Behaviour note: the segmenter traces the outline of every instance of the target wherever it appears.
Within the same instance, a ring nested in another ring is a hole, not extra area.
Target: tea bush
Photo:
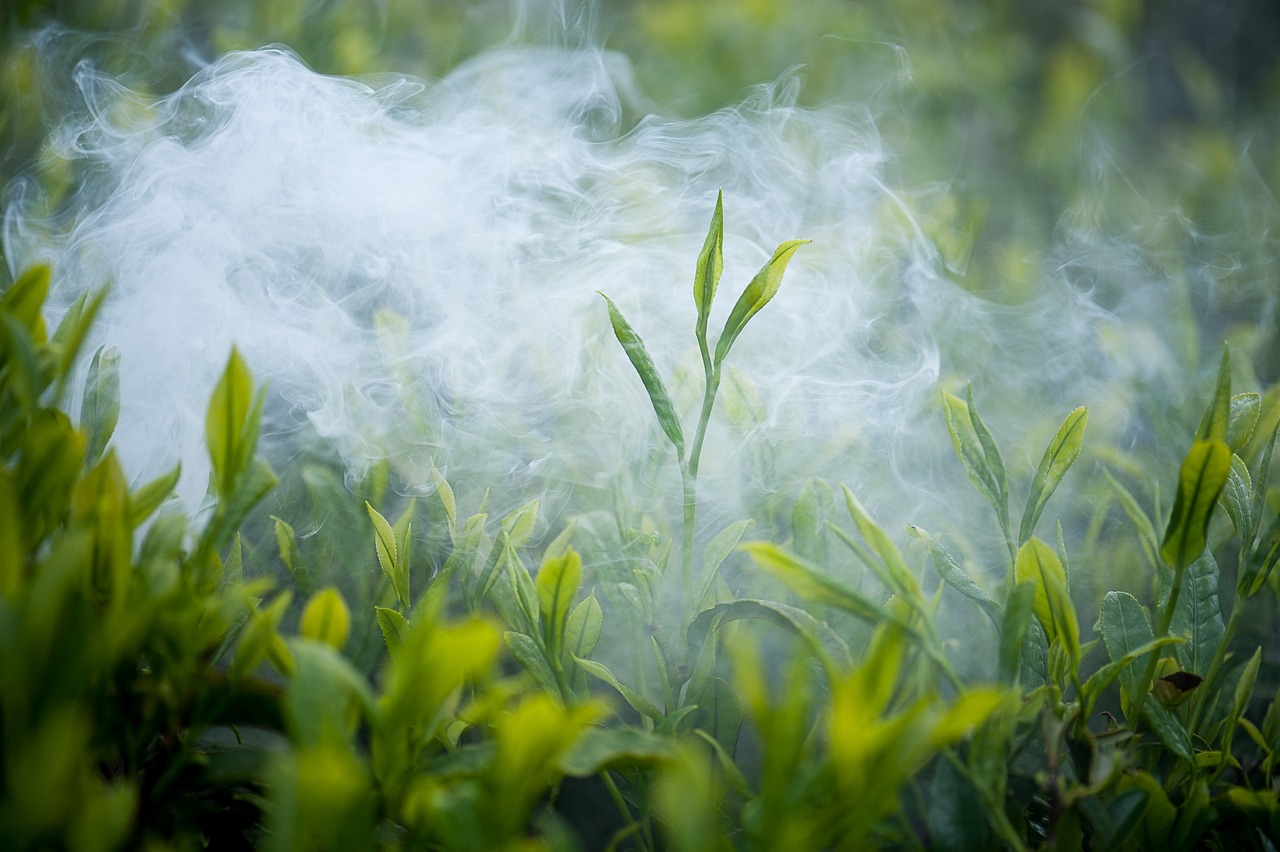
[[[252,846],[270,849],[723,849],[997,848],[1267,849],[1280,828],[1275,769],[1280,730],[1275,664],[1245,624],[1275,611],[1280,520],[1268,487],[1280,408],[1277,394],[1235,393],[1227,354],[1176,478],[1170,507],[1147,508],[1114,476],[1103,485],[1128,517],[1151,594],[1106,590],[1091,630],[1072,587],[1074,551],[1061,526],[1046,535],[1047,505],[1084,446],[1088,411],[1069,412],[1028,484],[1010,481],[1000,450],[970,396],[943,398],[944,428],[1007,546],[1001,580],[989,589],[933,533],[908,525],[919,545],[904,552],[850,491],[816,483],[796,500],[790,539],[745,542],[748,519],[732,524],[694,553],[698,450],[734,337],[778,292],[797,241],[784,243],[741,295],[714,347],[706,323],[723,265],[722,212],[718,204],[695,274],[696,341],[704,359],[705,398],[694,430],[687,433],[637,332],[606,297],[612,328],[647,390],[685,481],[681,536],[592,531],[589,518],[570,522],[554,540],[535,546],[536,501],[498,519],[465,510],[439,471],[431,510],[409,500],[391,522],[387,488],[366,482],[369,501],[348,496],[366,566],[346,594],[309,566],[288,519],[260,517],[277,475],[255,454],[264,396],[234,351],[206,411],[211,502],[193,519],[167,502],[178,472],[132,488],[109,446],[119,406],[117,354],[102,348],[89,361],[75,422],[67,412],[81,347],[103,296],[85,294],[49,335],[41,311],[50,278],[45,266],[26,271],[0,297],[0,835],[12,849]],[[945,607],[972,605],[987,623],[968,638],[996,662],[989,680],[962,675],[938,619]],[[745,581],[720,570],[735,548],[749,555],[755,573]],[[1011,514],[1012,495],[1026,488],[1024,509]],[[1104,540],[1085,551],[1093,561],[1107,556]],[[359,640],[371,631],[382,641],[372,653]],[[848,581],[856,569],[875,584]]]

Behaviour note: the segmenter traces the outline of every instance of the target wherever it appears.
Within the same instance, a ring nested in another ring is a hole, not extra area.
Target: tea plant
[[[205,436],[212,467],[209,509],[197,524],[166,503],[179,472],[130,488],[109,444],[119,408],[119,357],[106,347],[89,359],[77,424],[63,411],[80,351],[103,295],[85,295],[49,335],[41,313],[50,271],[27,271],[0,298],[0,834],[11,849],[231,845],[283,850],[372,847],[430,849],[787,849],[933,848],[1266,849],[1280,830],[1276,769],[1280,730],[1275,667],[1245,627],[1275,608],[1280,521],[1269,493],[1280,394],[1232,393],[1231,362],[1225,353],[1209,403],[1176,475],[1172,507],[1147,509],[1115,475],[1102,477],[1138,551],[1149,555],[1151,594],[1107,589],[1090,634],[1063,523],[1050,542],[1035,534],[1056,490],[1083,455],[1088,411],[1072,410],[1048,444],[1015,520],[1010,472],[972,397],[943,396],[942,413],[959,461],[994,513],[1001,563],[979,572],[924,528],[907,526],[932,574],[920,570],[850,490],[813,483],[797,498],[790,541],[743,541],[749,518],[730,525],[706,543],[695,578],[698,461],[727,354],[748,320],[774,297],[798,241],[783,244],[737,301],[713,349],[705,326],[722,264],[722,204],[718,201],[694,281],[705,389],[691,441],[642,343],[612,302],[606,302],[614,332],[642,380],[683,475],[678,623],[658,629],[661,580],[674,543],[639,539],[632,585],[601,571],[589,516],[572,519],[553,540],[537,543],[537,501],[490,521],[485,500],[468,516],[445,476],[432,468],[433,506],[409,500],[390,521],[374,502],[389,502],[389,472],[375,470],[357,494],[331,495],[368,568],[345,580],[306,554],[289,520],[260,509],[277,477],[255,452],[265,396],[233,351],[208,405]],[[988,641],[995,657],[991,684],[961,673],[939,615],[955,594],[974,604],[988,627],[969,627],[976,648]],[[629,649],[641,663],[622,673],[602,643],[610,623],[648,626]],[[726,583],[719,568],[736,548],[755,566],[750,596]],[[254,578],[268,557],[285,570]],[[1083,559],[1106,559],[1106,540]]]

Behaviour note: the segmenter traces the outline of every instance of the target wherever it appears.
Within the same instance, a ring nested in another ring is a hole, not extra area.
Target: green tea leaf
[[[926,531],[918,526],[906,525],[908,533],[925,541],[929,547],[932,563],[944,582],[965,597],[977,603],[998,628],[1002,622],[1002,607],[966,573],[947,550]]]
[[[700,590],[696,599],[699,608],[705,605],[720,566],[740,541],[747,528],[754,524],[753,520],[743,520],[731,524],[714,536],[704,549],[702,570],[703,574]]]
[[[614,688],[635,711],[659,724],[663,721],[663,714],[653,703],[630,687],[620,682],[608,667],[600,663],[574,655],[575,662],[594,677]]]
[[[1032,581],[1016,584],[1009,594],[1000,624],[1001,635],[998,668],[998,679],[1001,684],[1012,684],[1017,681],[1022,668],[1024,651],[1030,637],[1028,633],[1033,615],[1037,586]],[[1030,689],[1042,684],[1023,684]]]
[[[1187,643],[1176,648],[1183,670],[1202,676],[1207,676],[1207,668],[1225,631],[1218,595],[1219,569],[1211,553],[1206,550],[1186,568],[1181,592],[1176,602],[1170,629],[1172,634],[1186,639]]]
[[[1245,548],[1251,543],[1256,532],[1253,512],[1253,486],[1251,477],[1247,466],[1239,456],[1233,454],[1227,480],[1219,497],[1219,503],[1229,516],[1237,535]]]
[[[1153,631],[1145,611],[1135,597],[1127,592],[1111,591],[1106,594],[1101,605],[1098,625],[1109,657],[1113,664],[1131,657],[1137,650],[1148,646],[1153,641]],[[1141,676],[1138,672],[1143,666],[1135,668],[1122,667],[1119,673],[1122,688],[1130,707],[1138,707],[1146,686],[1140,682]]]
[[[1230,473],[1232,452],[1222,440],[1215,439],[1194,443],[1184,460],[1180,473],[1177,495],[1161,549],[1161,555],[1170,566],[1179,571],[1205,550],[1208,526],[1213,509]]]
[[[866,511],[848,488],[844,486],[843,491],[848,509],[861,535],[884,566],[884,577],[892,590],[918,610],[923,608],[923,600],[917,580],[904,561],[897,547],[879,525],[874,522]]]
[[[432,462],[430,472],[438,496],[445,512],[451,539],[455,538],[457,514],[456,501],[453,490],[445,478],[436,467]]]
[[[1214,397],[1204,414],[1196,435],[1196,442],[1227,441],[1231,409],[1229,349],[1224,348],[1216,383]]]
[[[697,317],[697,333],[699,341],[705,344],[707,325],[710,310],[723,268],[723,191],[718,196],[707,236],[698,258],[693,288],[693,292]]]
[[[26,328],[32,340],[37,344],[43,344],[47,338],[45,325],[41,310],[49,290],[51,278],[51,268],[46,264],[37,264],[25,270],[0,298],[0,311],[12,315]]]
[[[1079,457],[1088,420],[1088,409],[1081,406],[1070,413],[1052,439],[1044,454],[1034,477],[1020,526],[1019,546],[1030,538],[1047,502],[1069,469]]]
[[[712,634],[724,625],[742,619],[758,619],[778,625],[792,632],[806,643],[814,657],[830,672],[847,669],[853,658],[846,643],[829,625],[800,608],[768,600],[742,599],[720,604],[699,613],[689,625],[686,633],[691,656],[695,656]]]
[[[592,653],[598,643],[603,628],[603,613],[599,603],[594,595],[584,599],[570,613],[566,622],[564,634],[564,649],[571,655],[587,657]]]
[[[990,467],[983,447],[971,419],[969,406],[963,401],[949,393],[944,392],[943,397],[945,419],[955,452],[965,469],[972,484],[996,509],[998,514],[1003,511],[1007,515],[1007,488],[1000,475]],[[1001,463],[1001,475],[1004,470]]]
[[[1056,639],[1061,639],[1074,661],[1078,661],[1080,656],[1078,625],[1074,607],[1067,590],[1065,571],[1056,553],[1043,540],[1033,537],[1019,549],[1015,565],[1015,578],[1018,583],[1031,582],[1035,584],[1034,612],[1051,644]]]
[[[365,506],[374,528],[375,538],[375,551],[378,562],[384,573],[388,578],[401,605],[407,607],[409,603],[409,579],[408,574],[398,560],[398,553],[394,531],[385,518],[366,501]]]
[[[559,695],[559,687],[554,673],[546,658],[544,651],[533,637],[516,631],[508,631],[503,634],[505,642],[513,657],[534,679],[541,689],[552,695]]]
[[[1189,763],[1194,760],[1192,743],[1188,733],[1178,717],[1152,696],[1147,694],[1142,705],[1144,718],[1152,731],[1164,746],[1177,757]]]
[[[615,728],[590,728],[559,757],[558,768],[567,775],[584,778],[589,777],[611,766],[637,767],[663,764],[675,758],[677,753],[675,744],[669,738],[630,727]]]
[[[808,240],[791,240],[781,244],[744,290],[735,304],[718,339],[714,359],[715,365],[721,363],[750,319],[771,301],[780,288],[785,269],[798,248],[808,243]]]
[[[641,379],[646,389],[661,427],[675,448],[679,460],[683,461],[685,452],[683,431],[664,384],[641,339],[627,322],[615,304],[605,294],[599,293],[606,302],[614,333]]]
[[[120,352],[114,347],[98,349],[91,361],[83,393],[80,421],[80,426],[87,439],[86,460],[91,464],[100,459],[115,429],[120,411],[120,379],[119,374]]]
[[[327,586],[313,594],[305,606],[299,620],[299,634],[303,637],[321,642],[340,652],[350,633],[351,623],[350,612],[344,599],[338,589],[332,586]]]
[[[565,633],[566,623],[582,577],[582,560],[575,550],[571,549],[561,556],[544,559],[536,577],[536,585],[543,635],[550,653],[554,655],[559,653]]]
[[[500,525],[501,532],[507,536],[513,548],[523,547],[531,537],[536,526],[539,507],[539,500],[532,500],[513,511],[504,518]]]
[[[736,752],[738,740],[745,714],[745,708],[730,683],[723,678],[713,677],[708,682],[707,686],[697,698],[697,711],[693,718],[694,725],[710,736],[728,753]]]
[[[1232,395],[1230,403],[1229,423],[1225,440],[1234,451],[1240,451],[1251,439],[1261,414],[1261,395],[1254,392]]]
[[[1092,674],[1081,687],[1081,694],[1095,700],[1119,676],[1132,669],[1132,664],[1148,654],[1168,645],[1182,642],[1179,638],[1166,636],[1151,641],[1134,649],[1101,667]],[[1132,696],[1132,691],[1126,693]]]
[[[249,463],[252,446],[245,446],[246,429],[251,418],[251,410],[254,406],[252,384],[248,369],[237,350],[233,349],[225,369],[210,400],[206,416],[206,439],[212,465],[216,493],[224,499],[232,495],[243,472]]]
[[[1138,539],[1142,547],[1143,552],[1148,558],[1153,568],[1160,564],[1159,543],[1155,527],[1150,518],[1138,503],[1135,497],[1108,470],[1104,469],[1104,475],[1115,491],[1123,509],[1138,532]]]
[[[874,624],[883,622],[896,623],[915,634],[915,630],[901,617],[862,593],[828,577],[823,570],[804,561],[774,544],[766,542],[751,542],[741,547],[767,572],[797,595],[812,602],[836,607]]]
[[[376,618],[386,646],[390,655],[394,659],[409,633],[410,625],[403,615],[394,609],[382,607],[375,607]]]
[[[178,465],[171,471],[156,478],[133,492],[130,499],[131,523],[136,528],[150,517],[172,493],[180,476],[182,466]]]

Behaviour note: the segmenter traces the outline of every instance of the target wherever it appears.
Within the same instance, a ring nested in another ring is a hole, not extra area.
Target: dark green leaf
[[[1193,749],[1190,737],[1180,720],[1168,709],[1152,696],[1148,694],[1143,703],[1143,716],[1153,732],[1163,745],[1177,757],[1189,763],[1193,761]]]
[[[1223,636],[1225,628],[1218,597],[1219,569],[1211,553],[1207,550],[1187,567],[1184,575],[1183,586],[1176,602],[1171,627],[1171,634],[1186,639],[1187,643],[1176,648],[1180,662],[1186,671],[1203,676],[1207,676],[1207,668]]]
[[[998,669],[1000,682],[1005,685],[1014,683],[1022,669],[1024,649],[1028,640],[1028,631],[1031,625],[1036,595],[1035,583],[1027,582],[1016,585],[1009,593],[1001,622],[1001,637]],[[1035,688],[1043,683],[1042,677],[1040,683],[1024,684],[1027,688]],[[1039,661],[1043,669],[1043,658]]]
[[[503,636],[509,650],[518,663],[532,676],[541,689],[553,695],[559,695],[559,689],[555,675],[546,658],[544,651],[533,637],[520,632],[506,631]]]
[[[1153,639],[1153,631],[1146,613],[1137,599],[1127,592],[1111,591],[1105,595],[1100,608],[1099,627],[1110,660],[1114,663],[1127,658],[1136,650],[1148,646]],[[1122,688],[1130,706],[1135,708],[1145,689],[1145,684],[1140,683],[1141,676],[1138,672],[1145,667],[1145,661],[1143,666],[1126,667],[1119,672]]]
[[[674,759],[677,753],[674,743],[669,738],[630,727],[614,728],[589,728],[558,760],[559,769],[567,775],[578,777],[589,777],[611,766],[634,767],[661,764]]]
[[[620,682],[608,667],[598,662],[575,656],[574,660],[591,675],[614,688],[634,710],[658,723],[663,722],[663,714],[654,704],[633,689]]]
[[[1161,555],[1170,566],[1180,570],[1205,550],[1208,526],[1213,509],[1230,473],[1232,452],[1223,441],[1215,439],[1208,441],[1197,441],[1190,449],[1181,468],[1177,494],[1161,550]]]

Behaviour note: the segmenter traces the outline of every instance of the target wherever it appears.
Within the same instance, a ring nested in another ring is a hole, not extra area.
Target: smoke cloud
[[[12,271],[44,259],[55,267],[55,304],[65,306],[87,288],[111,287],[95,339],[122,352],[123,413],[113,445],[140,480],[183,462],[180,495],[193,508],[205,495],[203,408],[233,345],[270,390],[262,448],[279,466],[316,436],[333,443],[356,474],[377,458],[390,458],[409,489],[428,493],[432,462],[462,489],[492,488],[492,512],[541,496],[552,518],[623,488],[674,501],[679,482],[641,385],[610,333],[598,290],[611,295],[644,339],[691,423],[702,382],[694,339],[693,268],[719,189],[725,197],[725,271],[711,327],[718,330],[738,293],[781,240],[806,237],[778,295],[739,338],[702,466],[706,525],[733,519],[774,494],[795,495],[810,476],[846,483],[886,522],[947,526],[981,514],[952,455],[938,399],[972,379],[989,421],[1018,463],[1030,464],[1069,408],[1094,403],[1091,430],[1125,430],[1124,384],[1159,360],[1160,339],[1123,340],[1126,313],[1159,314],[1141,300],[1102,307],[1065,274],[1053,275],[1021,305],[996,304],[957,287],[917,225],[913,190],[893,186],[893,159],[868,108],[797,106],[797,76],[763,86],[737,106],[693,120],[664,119],[634,84],[624,56],[593,49],[503,47],[481,54],[437,82],[391,76],[357,80],[320,76],[282,47],[228,55],[204,67],[174,94],[146,101],[84,63],[73,67],[78,102],[64,104],[50,144],[80,175],[75,195],[55,218],[42,218],[33,187],[12,188],[3,226]]]

